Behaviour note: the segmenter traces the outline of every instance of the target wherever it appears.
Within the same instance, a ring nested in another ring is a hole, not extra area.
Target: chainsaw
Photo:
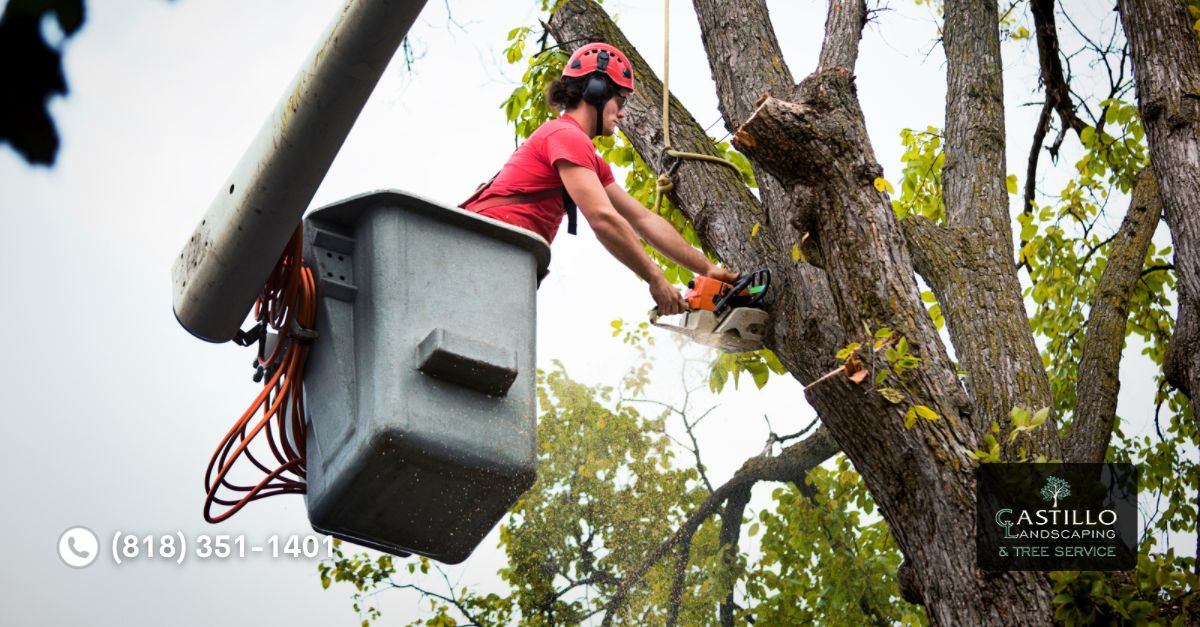
[[[678,326],[659,322],[657,308],[651,310],[651,324],[679,333],[691,340],[730,353],[754,351],[761,348],[768,318],[767,312],[759,306],[766,294],[770,279],[769,269],[763,268],[742,275],[732,285],[710,277],[698,276],[688,283],[688,291],[683,295],[690,310],[683,314],[682,324]]]

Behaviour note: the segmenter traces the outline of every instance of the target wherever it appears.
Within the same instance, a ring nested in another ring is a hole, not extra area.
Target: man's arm
[[[657,250],[678,264],[696,273],[730,283],[737,279],[737,274],[711,263],[706,256],[684,239],[667,220],[649,210],[625,191],[621,186],[614,182],[603,189],[616,210],[629,224],[635,232]]]
[[[637,236],[627,220],[615,209],[594,170],[559,159],[554,165],[568,192],[603,246],[616,258],[649,284],[652,297],[656,303],[660,314],[667,315],[681,313],[687,310],[686,304],[675,287],[667,280],[658,267],[643,249]]]

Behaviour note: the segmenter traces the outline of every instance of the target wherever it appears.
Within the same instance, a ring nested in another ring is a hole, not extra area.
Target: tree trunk
[[[1186,3],[1172,0],[1119,0],[1118,6],[1131,50],[1139,110],[1146,132],[1152,166],[1160,187],[1165,216],[1173,237],[1175,266],[1179,279],[1177,324],[1164,368],[1168,380],[1192,399],[1194,415],[1200,417],[1200,329],[1200,163],[1200,52]]]

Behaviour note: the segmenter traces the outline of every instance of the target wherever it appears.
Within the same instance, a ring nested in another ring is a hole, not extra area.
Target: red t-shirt
[[[573,118],[565,115],[542,125],[515,151],[490,185],[479,197],[466,206],[467,210],[484,200],[498,196],[535,193],[551,189],[563,190],[564,186],[554,165],[561,160],[594,170],[603,186],[611,184],[614,180],[610,165],[599,157],[589,136]],[[482,210],[480,214],[535,232],[551,243],[565,214],[561,194],[537,203],[500,206]]]

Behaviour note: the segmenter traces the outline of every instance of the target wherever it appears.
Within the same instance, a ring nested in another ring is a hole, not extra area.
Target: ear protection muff
[[[597,55],[597,64],[596,71],[589,76],[583,90],[582,99],[593,107],[597,112],[596,127],[594,136],[601,136],[603,132],[603,111],[608,101],[616,95],[617,91],[615,86],[605,73],[611,56],[607,51],[601,50]]]
[[[614,87],[609,79],[602,74],[592,74],[586,81],[582,95],[583,100],[595,107],[602,109],[612,97],[616,96]]]

